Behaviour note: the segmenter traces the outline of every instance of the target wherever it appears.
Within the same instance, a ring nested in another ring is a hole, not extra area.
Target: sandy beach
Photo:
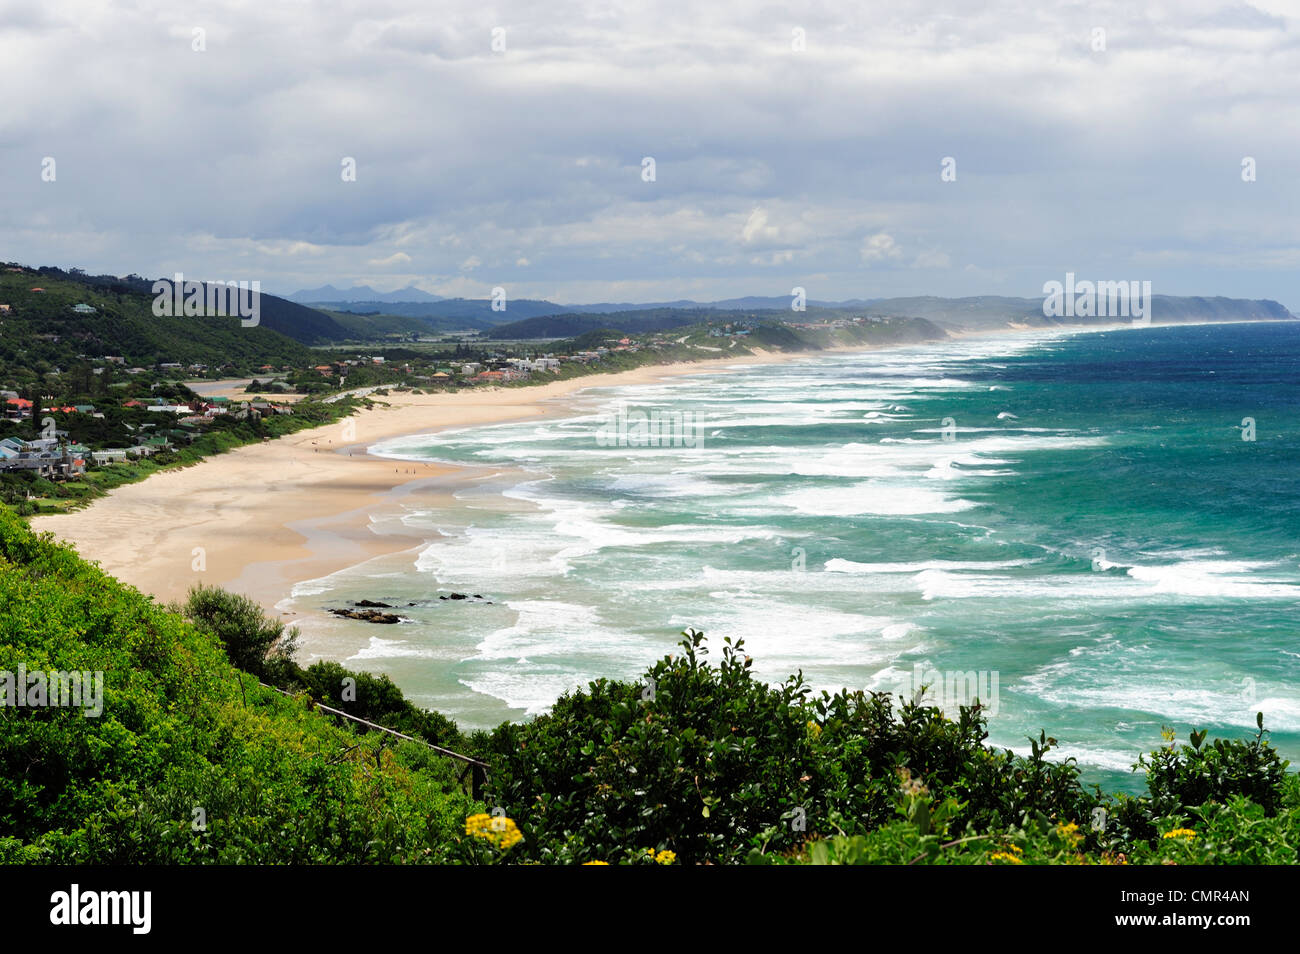
[[[109,573],[164,602],[182,599],[195,584],[217,585],[249,595],[272,613],[296,583],[321,577],[374,557],[424,545],[425,537],[395,529],[391,520],[381,534],[371,523],[371,514],[390,511],[394,496],[419,492],[434,506],[452,506],[452,494],[477,472],[469,468],[399,461],[368,455],[367,448],[380,441],[459,427],[493,424],[571,412],[573,395],[585,389],[637,385],[739,365],[765,364],[808,358],[813,352],[763,352],[591,375],[519,388],[483,388],[426,394],[395,392],[373,399],[381,404],[343,420],[209,458],[191,467],[168,471],[116,489],[80,511],[32,517],[33,529],[51,532]],[[994,328],[986,331],[948,331],[952,339],[993,336],[1014,337],[1027,331]],[[858,345],[820,353],[880,350]],[[1074,329],[1099,331],[1130,326],[1121,325]]]
[[[33,529],[51,532],[112,575],[165,602],[182,599],[195,584],[219,585],[251,596],[269,610],[288,595],[294,583],[323,576],[380,555],[420,546],[424,538],[397,532],[375,533],[369,518],[391,496],[414,491],[442,495],[444,504],[470,470],[398,461],[367,455],[366,448],[381,440],[457,427],[492,424],[566,412],[566,399],[586,388],[634,385],[741,364],[769,363],[808,356],[804,354],[759,353],[600,374],[522,388],[484,388],[437,394],[397,392],[375,399],[384,403],[345,420],[212,457],[193,467],[165,472],[115,490],[80,511],[32,518]]]

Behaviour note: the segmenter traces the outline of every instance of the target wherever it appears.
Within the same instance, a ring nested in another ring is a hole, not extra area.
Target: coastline
[[[345,420],[232,451],[116,489],[81,510],[33,517],[29,524],[38,532],[48,531],[112,575],[163,602],[183,600],[192,585],[217,585],[250,596],[272,615],[285,615],[277,607],[298,583],[323,577],[374,558],[424,546],[428,537],[390,526],[380,533],[371,515],[391,511],[394,498],[413,493],[426,494],[435,507],[454,507],[453,494],[479,474],[475,468],[396,460],[369,454],[367,448],[377,442],[461,427],[490,425],[571,413],[571,398],[586,389],[633,386],[691,374],[714,373],[731,366],[781,363],[829,353],[868,353],[915,345],[855,346],[813,352],[762,352],[643,367],[518,388],[486,388],[431,394],[389,392],[381,406],[358,412]],[[950,340],[977,337],[1014,337],[1041,332],[1041,328],[1002,328],[950,333]],[[1076,333],[1118,330],[1134,326],[1121,323],[1061,328]]]
[[[183,600],[192,585],[217,585],[248,595],[272,613],[296,583],[328,575],[372,558],[422,546],[424,535],[374,531],[370,517],[397,496],[418,492],[432,495],[439,505],[452,506],[452,494],[476,473],[472,468],[401,461],[368,454],[367,447],[381,441],[444,430],[562,415],[570,410],[567,400],[585,389],[632,386],[685,375],[715,372],[730,366],[778,363],[827,352],[759,352],[586,376],[521,388],[487,388],[431,394],[390,392],[379,407],[361,411],[340,422],[298,432],[261,444],[241,447],[186,468],[167,471],[118,488],[78,511],[32,517],[32,530],[51,533],[114,576],[163,602]],[[854,346],[837,352],[874,350]]]

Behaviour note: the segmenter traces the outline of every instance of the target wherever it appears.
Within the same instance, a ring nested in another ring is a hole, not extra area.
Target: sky
[[[217,0],[208,3],[0,0],[0,259],[104,273],[251,281],[278,295],[316,286],[416,287],[443,296],[486,297],[498,285],[511,297],[582,303],[789,295],[797,285],[816,301],[929,294],[1042,296],[1044,282],[1065,278],[1151,281],[1154,293],[1273,298],[1300,314],[1300,1],[1103,3],[1005,2],[594,2],[332,2]]]

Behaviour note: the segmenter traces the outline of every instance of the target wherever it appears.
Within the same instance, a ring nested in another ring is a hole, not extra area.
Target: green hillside
[[[587,314],[572,313],[532,317],[496,326],[484,336],[498,340],[507,339],[570,338],[600,329],[616,329],[631,334],[661,331],[724,318],[728,316],[701,309],[661,309],[652,311],[639,311]]]
[[[495,310],[491,299],[470,299],[457,298],[434,301],[313,301],[311,306],[336,312],[341,311],[368,314],[383,314],[446,320],[452,325],[462,328],[484,328],[510,321],[542,315],[553,315],[567,309],[547,301],[530,299],[508,299],[504,310]]]
[[[335,726],[304,703],[258,687],[256,679],[234,669],[216,639],[81,560],[70,550],[34,536],[16,517],[0,512],[0,670],[102,671],[102,714],[93,717],[71,707],[0,707],[0,862],[130,864],[213,863],[393,863],[435,859],[455,841],[474,805],[460,790],[447,761],[412,743],[387,744],[379,734],[359,736]]]
[[[480,330],[490,327],[484,323],[477,320],[435,317],[415,317],[381,310],[371,313],[329,310],[326,314],[344,328],[354,341],[376,341],[396,339],[406,340],[434,334]]]
[[[242,327],[239,317],[158,317],[153,314],[152,282],[134,277],[111,281],[50,269],[13,271],[21,266],[0,266],[0,305],[10,305],[8,313],[0,307],[0,361],[28,365],[41,360],[64,367],[81,354],[91,359],[111,355],[124,357],[129,365],[150,366],[159,362],[244,365],[252,363],[305,364],[312,355],[305,344],[348,337],[346,330],[321,313],[269,296],[262,295],[260,322],[256,327]],[[73,308],[80,304],[96,309],[93,313],[78,314]]]

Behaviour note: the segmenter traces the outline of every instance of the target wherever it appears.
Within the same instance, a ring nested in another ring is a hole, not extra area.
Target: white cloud
[[[764,208],[755,208],[748,217],[741,231],[741,238],[743,243],[750,244],[760,240],[770,240],[777,238],[778,230],[775,226],[768,226],[768,214]]]
[[[860,256],[863,262],[876,262],[901,258],[903,253],[891,236],[884,232],[880,232],[866,238],[863,242],[860,249]]]
[[[397,252],[385,258],[378,258],[368,260],[367,264],[379,267],[383,267],[412,262],[412,257],[403,252]]]

